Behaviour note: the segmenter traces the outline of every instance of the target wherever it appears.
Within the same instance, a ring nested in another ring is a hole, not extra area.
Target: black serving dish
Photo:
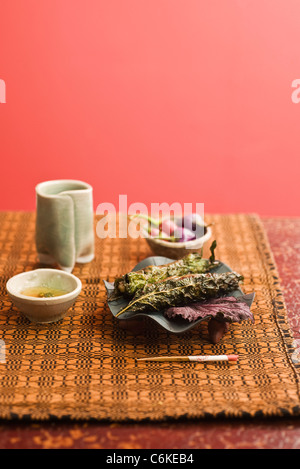
[[[163,328],[169,332],[177,334],[184,333],[198,325],[202,321],[207,320],[209,316],[197,320],[192,322],[182,318],[174,318],[170,319],[164,316],[164,311],[148,312],[139,312],[137,311],[133,312],[129,310],[120,315],[118,319],[121,320],[127,320],[139,317],[146,317],[150,318]],[[118,300],[109,301],[109,297],[112,293],[114,289],[114,284],[106,281],[104,281],[108,296],[108,306],[113,316],[115,317],[119,311],[127,306],[130,300],[123,298],[116,299]],[[136,265],[132,270],[135,271],[143,269],[148,266],[153,265],[157,265],[157,266],[174,262],[174,260],[165,257],[155,256],[153,257],[148,257]],[[240,288],[230,293],[230,295],[243,300],[250,308],[252,304],[255,296],[255,293],[245,295]],[[223,273],[231,271],[233,269],[221,262],[211,273]]]

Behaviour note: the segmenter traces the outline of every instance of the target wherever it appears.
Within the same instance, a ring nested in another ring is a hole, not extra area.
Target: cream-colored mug
[[[68,272],[72,271],[76,263],[86,263],[91,261],[94,257],[94,222],[93,199],[93,190],[91,186],[85,182],[74,180],[54,180],[40,183],[36,187],[36,246],[39,259],[41,263],[49,265],[56,264],[63,270]]]

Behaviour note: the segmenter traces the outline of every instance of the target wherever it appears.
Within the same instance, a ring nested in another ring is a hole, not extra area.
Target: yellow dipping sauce
[[[30,287],[22,291],[21,290],[21,294],[28,296],[39,298],[55,297],[63,295],[67,293],[67,291],[51,288],[44,286],[37,286],[35,287]]]

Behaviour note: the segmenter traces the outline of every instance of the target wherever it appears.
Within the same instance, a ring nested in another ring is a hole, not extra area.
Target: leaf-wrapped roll
[[[152,265],[142,270],[130,272],[116,279],[114,285],[115,289],[114,296],[122,295],[129,298],[133,298],[135,294],[143,289],[148,284],[155,284],[164,280],[170,277],[180,277],[189,274],[197,274],[209,272],[219,264],[219,262],[215,260],[214,251],[216,247],[216,240],[212,244],[210,249],[212,254],[210,259],[204,259],[200,253],[191,253],[179,260],[171,263],[158,266],[154,266]]]
[[[208,273],[187,275],[180,277],[173,277],[154,284],[147,284],[142,291],[138,292],[125,308],[118,312],[116,316],[117,317],[126,311],[160,311],[171,307],[187,305],[197,301],[203,301],[211,298],[215,298],[238,289],[239,283],[244,279],[240,274],[233,272],[225,272],[227,273],[216,274]]]

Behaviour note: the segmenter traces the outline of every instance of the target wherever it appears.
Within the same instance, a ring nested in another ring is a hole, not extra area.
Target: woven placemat
[[[300,415],[299,367],[291,361],[293,346],[284,302],[273,257],[259,217],[252,215],[220,215],[206,216],[206,222],[213,222],[213,237],[218,240],[217,257],[246,278],[243,287],[245,293],[257,292],[252,308],[256,323],[231,324],[229,331],[219,344],[210,345],[204,323],[183,335],[175,336],[150,323],[142,335],[136,335],[120,326],[121,322],[113,318],[107,306],[103,279],[113,281],[116,276],[130,270],[141,260],[153,254],[144,239],[96,239],[96,256],[94,261],[84,266],[77,265],[73,272],[82,280],[83,290],[78,300],[64,319],[55,324],[33,325],[12,306],[5,289],[6,282],[12,275],[39,267],[34,243],[35,217],[34,213],[2,212],[0,216],[0,272],[1,276],[0,317],[0,339],[5,344],[6,360],[0,364],[0,417],[42,419],[59,418],[122,421],[162,420],[184,418]],[[137,362],[134,358],[152,355],[198,355],[236,353],[240,357],[237,365],[231,366],[226,363],[171,363]]]

